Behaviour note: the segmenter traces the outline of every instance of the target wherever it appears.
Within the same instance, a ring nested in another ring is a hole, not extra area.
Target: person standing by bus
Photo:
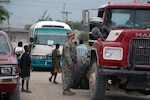
[[[28,45],[25,45],[24,48],[25,51],[21,57],[20,64],[21,71],[22,85],[21,92],[24,92],[31,93],[30,89],[29,91],[29,87],[30,73],[30,69],[32,68],[31,65],[31,61],[29,51],[30,53],[30,49]],[[26,81],[26,91],[24,88],[24,81]]]
[[[55,46],[57,47],[52,51],[52,64],[53,68],[51,70],[51,77],[49,79],[50,83],[52,81],[53,75],[54,77],[53,83],[55,84],[58,84],[58,82],[56,82],[57,73],[59,73],[61,69],[60,68],[60,61],[61,57],[59,49],[59,45],[58,42]]]
[[[75,95],[75,93],[71,91],[70,90],[71,87],[73,82],[73,76],[74,68],[77,63],[77,58],[76,60],[77,56],[76,58],[77,55],[76,50],[76,46],[73,41],[74,38],[75,40],[75,33],[72,31],[68,31],[70,32],[67,32],[68,41],[64,43],[63,48],[62,56],[63,58],[62,74],[63,90],[63,95]]]
[[[23,52],[23,43],[20,41],[19,40],[17,47],[14,48],[15,53],[17,56],[21,56],[21,55]]]
[[[78,64],[81,65],[87,63],[88,50],[85,44],[84,43],[84,42],[81,38],[79,41],[79,45],[77,47],[77,52]],[[80,63],[79,64],[79,62],[80,62]]]
[[[20,40],[18,43],[18,46],[14,48],[15,53],[17,58],[19,71],[19,81],[20,79],[21,74],[20,63],[20,56],[22,55],[23,51],[23,44]]]

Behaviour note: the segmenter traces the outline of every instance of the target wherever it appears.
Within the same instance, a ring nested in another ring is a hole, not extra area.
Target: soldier
[[[75,95],[75,93],[71,91],[70,90],[71,86],[73,82],[73,76],[74,68],[77,63],[76,54],[77,56],[76,51],[76,46],[72,40],[75,38],[75,33],[72,31],[68,31],[70,32],[67,32],[68,41],[64,43],[63,48],[62,56],[63,58],[62,74],[63,90],[63,95]]]

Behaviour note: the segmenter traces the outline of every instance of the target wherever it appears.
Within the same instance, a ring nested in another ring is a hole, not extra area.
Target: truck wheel
[[[97,62],[93,63],[90,74],[89,80],[89,84],[90,92],[91,100],[104,100],[106,88],[106,78],[107,80],[106,76],[102,75],[100,75],[100,73],[98,71],[99,68],[98,67],[96,63]]]
[[[13,92],[8,93],[8,100],[20,100],[20,92],[19,85],[18,83],[16,90]]]
[[[81,67],[80,66],[76,66],[74,69],[74,74],[72,87],[70,88],[77,89],[78,89],[81,83],[81,68],[80,70]]]
[[[84,73],[82,75],[81,85],[81,89],[89,89],[89,63],[88,65],[83,71]]]

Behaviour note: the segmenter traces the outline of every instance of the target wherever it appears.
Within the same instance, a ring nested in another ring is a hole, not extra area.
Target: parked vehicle
[[[15,53],[14,52],[12,45],[8,37],[7,33],[6,33],[2,31],[0,31],[0,96],[4,96],[4,94],[7,98],[7,100],[20,100],[20,92],[19,87],[18,70],[18,64]]]
[[[29,35],[30,35],[29,37],[31,49],[30,55],[31,54],[32,65],[33,69],[38,68],[50,68],[52,67],[52,63],[51,56],[52,52],[55,48],[55,44],[58,43],[60,44],[60,48],[59,49],[62,54],[62,44],[67,40],[66,35],[67,32],[71,30],[71,28],[66,23],[54,21],[41,21],[32,25],[30,29]],[[62,58],[61,61],[62,63]]]
[[[144,3],[140,3],[133,1],[135,2],[121,3],[110,3],[103,5],[98,8],[98,15],[97,20],[92,20],[90,24],[89,43],[92,47],[90,55],[89,75],[85,75],[89,80],[89,85],[91,100],[104,100],[106,90],[114,91],[121,90],[125,92],[133,91],[137,91],[141,93],[141,92],[145,94],[150,94],[150,17],[149,19],[150,11],[150,4]],[[83,17],[87,19],[87,16]],[[101,17],[102,21],[99,20]],[[88,15],[87,13],[83,15]]]

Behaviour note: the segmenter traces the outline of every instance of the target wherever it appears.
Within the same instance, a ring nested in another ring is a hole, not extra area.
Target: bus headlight
[[[119,47],[105,47],[103,51],[104,51],[103,54],[103,58],[107,60],[121,60],[123,57],[123,49]]]

